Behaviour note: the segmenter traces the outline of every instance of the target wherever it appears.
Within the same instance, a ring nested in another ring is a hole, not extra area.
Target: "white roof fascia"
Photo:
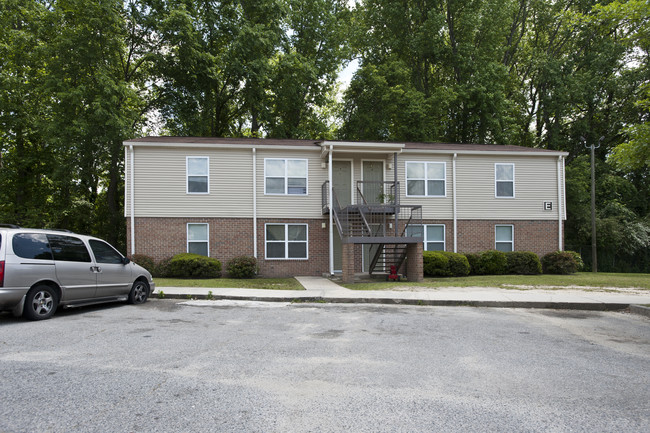
[[[282,150],[303,150],[316,151],[319,149],[315,146],[294,146],[270,145],[261,143],[257,144],[241,144],[235,143],[231,144],[223,143],[189,143],[185,142],[181,143],[159,142],[124,142],[123,145],[126,146],[132,145],[135,147],[153,147],[194,148],[217,149],[243,149],[264,148]]]
[[[494,151],[486,150],[482,151],[474,150],[455,150],[451,149],[447,150],[411,149],[405,149],[403,153],[409,153],[440,154],[451,155],[455,154],[462,155],[484,155],[507,156],[546,156],[551,157],[564,156],[568,156],[569,152],[559,151],[547,151],[543,152],[529,151]]]
[[[330,146],[332,146],[334,152],[339,153],[357,153],[372,154],[401,153],[405,147],[405,144],[401,143],[388,143],[366,142],[351,142],[329,141],[325,141],[320,144],[321,148],[321,156],[324,157],[329,151]]]

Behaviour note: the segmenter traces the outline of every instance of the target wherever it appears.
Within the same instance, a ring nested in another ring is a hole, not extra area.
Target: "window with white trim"
[[[500,198],[515,198],[515,165],[511,163],[495,163],[495,197]]]
[[[425,251],[445,251],[445,224],[435,224],[433,225],[421,225],[409,226],[407,230],[408,236],[417,237],[422,237],[423,239]]]
[[[307,159],[287,159],[267,158],[265,161],[265,194],[270,195],[307,195]]]
[[[187,188],[187,194],[205,194],[209,193],[209,157],[186,157],[186,164]]]
[[[406,196],[412,196],[441,197],[446,197],[446,162],[406,162],[406,175],[407,187]]]
[[[206,223],[187,223],[187,252],[190,253],[197,254],[205,256],[209,256],[209,225]]]
[[[514,225],[495,225],[495,249],[499,251],[506,252],[514,251]]]
[[[265,255],[266,259],[308,259],[308,229],[307,224],[265,224],[265,242],[266,250]]]

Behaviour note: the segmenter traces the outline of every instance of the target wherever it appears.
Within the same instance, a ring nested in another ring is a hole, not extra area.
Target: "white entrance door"
[[[383,184],[379,183],[384,181],[384,170],[383,161],[363,161],[362,165],[363,187],[363,192],[364,196],[369,203],[381,203],[385,201]],[[378,248],[378,244],[364,244],[363,249],[363,271],[368,272],[372,260]],[[373,231],[377,229],[377,226],[370,227]]]
[[[341,207],[344,208],[352,203],[352,161],[340,161],[334,160],[332,166],[332,187],[335,194]],[[337,229],[335,226],[333,237],[334,263],[334,271],[339,273],[342,269],[342,253],[341,240]]]

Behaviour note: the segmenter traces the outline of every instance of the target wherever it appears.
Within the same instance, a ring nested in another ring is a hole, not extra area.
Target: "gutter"
[[[330,275],[334,275],[334,262],[333,239],[333,196],[332,198],[333,187],[332,183],[333,171],[332,165],[333,159],[333,144],[330,144],[329,148],[328,163],[328,196],[329,218],[329,267]]]
[[[253,256],[257,259],[258,255],[257,236],[257,172],[256,168],[257,164],[256,152],[256,148],[252,148],[253,180],[253,245],[254,249],[253,252]]]
[[[557,208],[558,216],[558,251],[564,251],[563,238],[563,217],[564,207],[563,190],[562,186],[564,183],[564,160],[563,156],[559,156],[557,163],[557,176],[558,210]]]
[[[133,145],[129,145],[130,153],[130,201],[131,237],[131,258],[135,253],[135,223],[134,216],[135,218],[134,203],[135,196],[134,191],[134,149]]]
[[[453,192],[453,224],[454,246],[454,253],[458,253],[457,242],[457,236],[458,232],[457,223],[457,193],[456,170],[457,155],[458,154],[454,153],[453,158],[452,168],[453,174],[452,173],[453,180],[452,178]]]

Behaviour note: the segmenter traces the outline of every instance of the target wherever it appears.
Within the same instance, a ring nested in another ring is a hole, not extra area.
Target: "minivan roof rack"
[[[45,229],[47,230],[60,232],[71,233],[75,233],[72,231],[67,229],[51,228],[49,229]]]
[[[10,224],[0,223],[0,227],[4,228],[8,228],[17,229],[22,228],[19,226],[14,224]]]

